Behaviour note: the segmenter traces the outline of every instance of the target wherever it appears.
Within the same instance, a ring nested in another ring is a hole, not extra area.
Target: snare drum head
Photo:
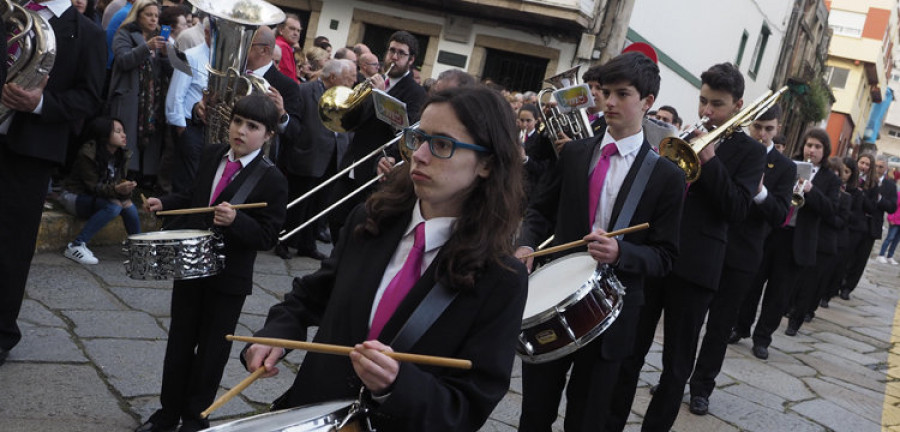
[[[277,411],[250,417],[223,424],[206,430],[207,431],[230,432],[296,432],[333,431],[332,426],[343,419],[353,401],[349,400],[342,400]]]
[[[211,231],[203,230],[183,229],[185,230],[165,230],[129,235],[127,239],[134,241],[155,241],[178,240],[209,236],[212,234]]]
[[[545,265],[531,274],[529,278],[528,289],[528,296],[523,316],[525,318],[531,317],[556,306],[575,292],[591,278],[597,268],[597,263],[587,252],[570,255],[557,259]]]

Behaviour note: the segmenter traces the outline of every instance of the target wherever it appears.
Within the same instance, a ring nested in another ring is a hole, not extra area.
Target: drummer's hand
[[[350,356],[354,370],[368,390],[376,396],[386,394],[395,381],[399,371],[399,362],[381,352],[386,351],[392,352],[391,348],[376,340],[371,340],[354,346],[354,350],[350,352]]]
[[[515,252],[515,257],[521,260],[525,264],[527,269],[530,274],[533,266],[534,257],[524,258],[523,257],[530,254],[534,252],[532,248],[524,246],[520,246]]]
[[[230,226],[233,222],[235,218],[236,214],[236,210],[231,207],[229,203],[223,202],[214,207],[214,225],[221,226]]]
[[[612,264],[617,262],[619,258],[619,248],[618,241],[614,238],[607,237],[603,235],[607,232],[599,228],[582,239],[588,242],[588,251],[592,257],[599,263]]]
[[[267,370],[261,377],[265,378],[271,377],[277,375],[279,371],[276,365],[284,355],[284,348],[274,347],[258,344],[252,344],[244,354],[244,358],[248,371],[255,371],[264,364]]]
[[[157,198],[152,197],[147,199],[144,203],[144,210],[148,212],[157,212],[163,210],[163,205],[161,201]]]
[[[386,181],[386,176],[393,168],[396,161],[393,157],[382,157],[378,159],[377,169],[377,173],[384,176],[380,178],[380,181]]]

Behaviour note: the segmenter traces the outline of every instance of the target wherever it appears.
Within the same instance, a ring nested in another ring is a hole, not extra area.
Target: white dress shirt
[[[173,73],[166,98],[165,112],[167,121],[171,126],[186,127],[186,119],[191,118],[193,106],[202,99],[204,90],[208,83],[208,66],[210,58],[210,47],[204,43],[184,51],[185,56],[193,74],[190,76],[176,69]]]
[[[378,305],[386,289],[390,282],[402,268],[413,246],[415,238],[415,227],[421,222],[425,222],[425,245],[422,266],[419,270],[420,276],[436,257],[440,249],[446,242],[451,234],[453,225],[456,220],[456,217],[438,217],[426,221],[421,214],[420,203],[417,199],[414,207],[411,220],[405,231],[403,236],[386,268],[375,296],[368,321],[371,326]]]
[[[610,164],[604,181],[598,206],[592,227],[592,231],[601,228],[608,231],[614,204],[627,174],[635,160],[640,148],[644,141],[644,134],[642,128],[638,133],[620,140],[613,139],[607,129],[599,145],[594,150],[591,160],[588,175],[588,182],[600,158],[601,152],[604,147],[612,143],[616,144],[618,152],[610,157]]]

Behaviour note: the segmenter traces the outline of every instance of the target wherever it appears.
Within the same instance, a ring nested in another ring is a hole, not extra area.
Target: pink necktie
[[[388,88],[390,85],[390,80],[388,77],[385,81],[385,89],[389,89]]]
[[[46,6],[33,2],[30,2],[24,6],[29,10],[34,11],[39,11],[47,8],[46,7]]]
[[[231,181],[237,171],[240,170],[242,165],[240,161],[234,161],[226,160],[226,164],[222,174],[217,184],[209,204],[212,204]]]
[[[384,291],[376,310],[367,339],[372,340],[378,336],[386,323],[393,314],[401,302],[419,279],[423,260],[425,243],[424,221],[416,226],[413,246],[403,266],[390,282]]]
[[[601,194],[606,175],[610,165],[610,157],[619,152],[615,143],[610,143],[601,150],[601,155],[590,178],[589,185],[589,227],[592,228],[595,221]]]

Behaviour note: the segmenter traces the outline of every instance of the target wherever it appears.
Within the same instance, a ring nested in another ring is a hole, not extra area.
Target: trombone
[[[662,140],[659,147],[659,155],[671,160],[685,172],[687,183],[695,182],[700,177],[701,166],[698,154],[708,145],[728,137],[745,124],[750,122],[774,105],[787,90],[789,86],[784,86],[774,93],[770,90],[750,105],[735,115],[731,119],[708,134],[697,139],[693,143],[689,143],[682,139],[674,137],[668,137]]]
[[[376,156],[385,154],[386,150],[392,145],[399,142],[403,137],[403,131],[400,131],[394,138],[384,144],[340,171],[314,188],[289,203],[286,207],[288,209],[298,204],[342,177],[364,162]],[[386,174],[378,174],[378,175],[331,205],[318,214],[314,216],[286,234],[282,231],[278,241],[283,241],[322,217],[354,196],[365,190],[383,177]],[[399,145],[401,155],[405,155],[404,146]],[[419,126],[418,122],[410,126],[413,130]],[[402,160],[393,166],[396,167],[401,165],[405,162]]]

